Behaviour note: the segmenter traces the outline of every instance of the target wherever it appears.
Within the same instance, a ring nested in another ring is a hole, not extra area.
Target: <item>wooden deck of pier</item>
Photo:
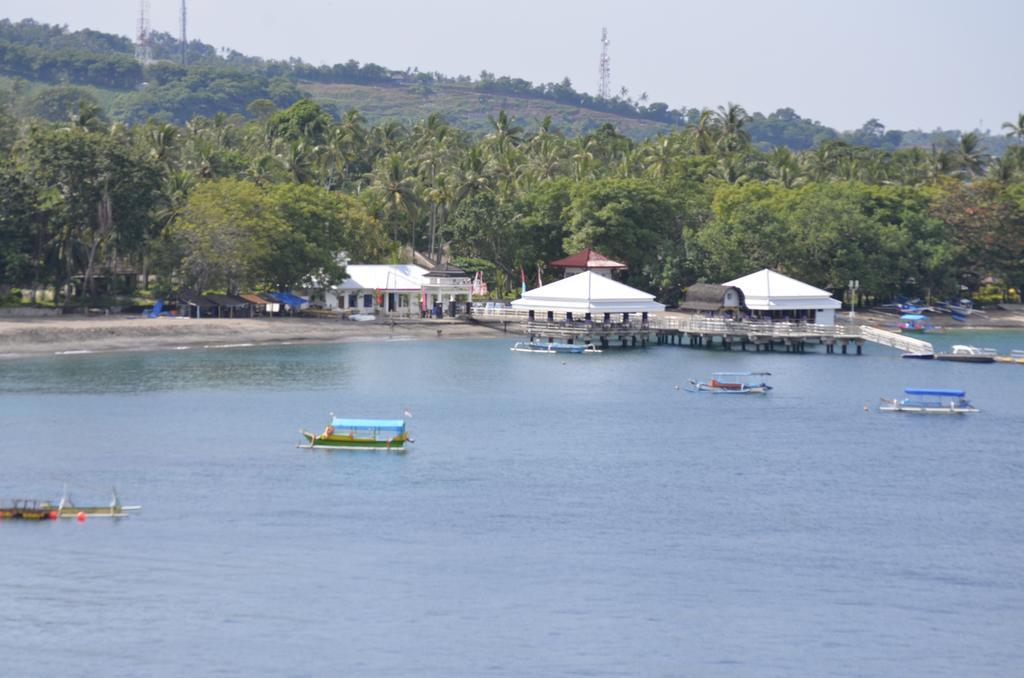
[[[513,309],[492,309],[481,313],[473,312],[473,319],[479,322],[501,323],[505,330],[526,333],[532,341],[561,341],[569,343],[590,343],[604,347],[615,346],[645,346],[649,344],[690,346],[763,351],[783,350],[801,354],[810,346],[823,345],[827,353],[855,351],[860,356],[866,341],[913,353],[933,353],[933,347],[929,342],[875,327],[848,325],[821,325],[805,323],[748,321],[666,314],[645,318],[612,314],[608,319],[556,320],[531,320],[526,312]]]

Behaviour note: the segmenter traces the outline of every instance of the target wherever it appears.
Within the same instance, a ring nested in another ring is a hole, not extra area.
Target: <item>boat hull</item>
[[[961,414],[971,414],[980,412],[975,408],[943,407],[900,406],[902,405],[884,405],[879,407],[879,412],[893,412],[917,414],[952,414],[956,415]]]
[[[308,444],[301,446],[307,448],[346,451],[381,451],[404,452],[406,443],[411,442],[407,434],[391,439],[383,440],[336,436],[319,436],[303,431],[302,434]]]
[[[943,361],[950,361],[970,363],[991,363],[995,362],[995,357],[990,355],[971,355],[949,354],[935,354],[933,359]]]
[[[532,344],[519,342],[509,349],[514,352],[553,354],[571,354],[594,353],[599,353],[602,351],[591,345],[546,344]]]
[[[772,387],[767,385],[741,385],[737,388],[714,386],[704,383],[695,382],[691,381],[691,386],[690,390],[697,392],[704,392],[728,394],[762,395],[770,391]]]

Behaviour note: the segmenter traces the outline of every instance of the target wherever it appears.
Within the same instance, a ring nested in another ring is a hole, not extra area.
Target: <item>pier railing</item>
[[[859,328],[839,325],[827,325],[798,322],[784,322],[731,320],[715,318],[658,316],[652,320],[652,328],[659,330],[673,330],[690,334],[703,334],[729,336],[744,336],[783,339],[793,337],[830,337],[838,339],[857,339],[862,337]]]
[[[630,313],[627,318],[621,313],[610,314],[609,319],[604,321],[603,313],[592,319],[548,320],[537,312],[531,321],[528,311],[507,307],[473,308],[471,316],[482,321],[521,323],[528,326],[530,332],[560,334],[571,332],[578,334],[620,332],[672,331],[688,334],[712,335],[726,337],[743,337],[753,340],[819,339],[841,341],[867,341],[909,352],[930,354],[934,349],[929,342],[879,328],[862,325],[829,325],[801,322],[781,322],[746,320],[737,320],[668,314],[653,314],[645,321],[640,314]]]

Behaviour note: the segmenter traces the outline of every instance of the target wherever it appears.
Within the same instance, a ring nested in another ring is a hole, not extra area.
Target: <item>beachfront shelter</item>
[[[204,296],[216,305],[218,317],[224,317],[247,316],[251,315],[250,308],[250,302],[240,296],[212,294],[208,294]]]
[[[205,296],[193,291],[182,289],[177,292],[174,297],[178,305],[178,311],[180,315],[197,318],[214,316],[217,312],[217,305]]]
[[[512,307],[529,311],[532,319],[569,320],[583,320],[587,319],[606,320],[612,314],[634,314],[645,317],[648,313],[664,311],[665,306],[655,301],[653,295],[618,282],[592,271],[587,271],[528,291],[519,299],[512,302]]]
[[[743,293],[745,305],[753,317],[783,321],[801,321],[818,324],[831,325],[835,323],[835,311],[841,308],[841,302],[833,298],[829,292],[766,268],[759,271],[725,283],[724,285],[739,288]]]
[[[619,270],[627,268],[625,264],[613,260],[588,247],[568,257],[550,262],[551,267],[564,269],[564,279],[582,272],[589,271],[610,279],[613,270]]]

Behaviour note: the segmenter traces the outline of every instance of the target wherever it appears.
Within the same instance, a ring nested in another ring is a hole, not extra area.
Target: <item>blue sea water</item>
[[[897,352],[869,344],[864,356],[738,352],[661,346],[577,356],[512,353],[510,339],[307,345],[78,356],[0,362],[0,497],[57,498],[66,480],[78,501],[104,502],[115,484],[124,502],[145,505],[130,519],[0,524],[0,676],[131,676],[1011,676],[1024,668],[1024,365],[978,365],[901,360]],[[415,443],[408,454],[326,453],[295,449],[299,427],[320,431],[330,415],[395,418],[408,408]],[[941,418],[879,413],[878,397],[896,397],[907,386],[966,389],[981,414]],[[764,397],[688,393],[684,384],[716,370],[769,370],[775,391]],[[968,343],[1008,350],[1024,347],[1024,333],[960,332],[928,338],[938,344]]]

